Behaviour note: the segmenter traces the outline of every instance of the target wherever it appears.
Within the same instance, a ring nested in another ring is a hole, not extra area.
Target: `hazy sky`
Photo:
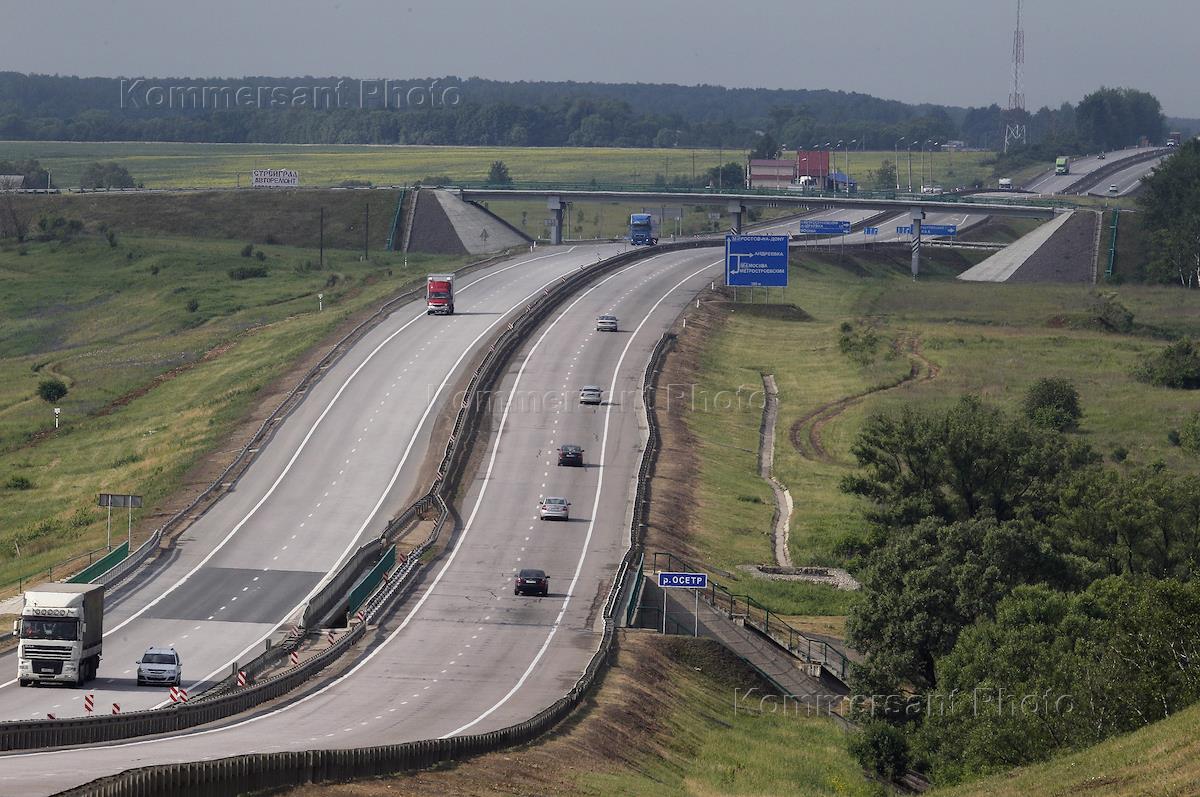
[[[209,77],[335,75],[365,78],[456,74],[506,80],[632,81],[855,90],[887,98],[961,105],[1006,104],[1011,84],[1011,50],[1017,0],[755,0],[748,2],[589,0],[446,0],[238,2],[227,0],[158,1],[124,0],[0,0],[6,20],[20,20],[21,35],[7,35],[0,50],[0,70],[95,76]],[[1168,115],[1200,117],[1199,56],[1200,4],[1197,0],[1025,0],[1022,20],[1025,33],[1024,91],[1029,109],[1077,100],[1099,85],[1138,87],[1156,93]]]

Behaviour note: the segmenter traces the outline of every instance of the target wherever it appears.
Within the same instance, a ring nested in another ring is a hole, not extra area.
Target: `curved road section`
[[[578,678],[600,643],[599,613],[626,547],[636,478],[645,430],[639,391],[642,372],[656,342],[695,293],[722,273],[722,250],[704,249],[654,255],[600,280],[551,316],[520,352],[490,401],[493,434],[483,450],[479,468],[459,507],[463,522],[412,596],[378,632],[382,639],[339,677],[285,705],[185,735],[34,753],[15,753],[0,758],[0,793],[47,794],[132,767],[260,752],[367,746],[496,729],[529,717],[561,696]],[[542,569],[550,576],[548,597],[514,595],[514,574],[526,567]],[[568,522],[537,520],[537,503],[542,496],[563,496],[573,504]],[[573,443],[585,448],[583,467],[558,467],[556,448]],[[588,383],[605,389],[601,405],[579,405],[578,388]],[[595,317],[606,312],[619,316],[619,332],[596,332]]]
[[[420,300],[397,310],[336,362],[282,424],[235,487],[189,528],[171,552],[107,597],[104,652],[99,678],[83,689],[17,688],[15,654],[0,657],[0,717],[8,720],[83,715],[83,695],[94,691],[97,712],[109,713],[114,702],[125,712],[168,703],[166,687],[136,687],[136,661],[150,645],[174,645],[182,656],[185,687],[193,694],[229,674],[232,663],[249,659],[358,545],[380,532],[387,519],[404,507],[420,486],[417,481],[433,421],[472,354],[522,307],[563,275],[622,250],[620,246],[604,245],[540,250],[464,276],[459,283],[456,316],[426,316]]]

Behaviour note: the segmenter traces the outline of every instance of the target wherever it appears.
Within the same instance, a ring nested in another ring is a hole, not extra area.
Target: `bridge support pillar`
[[[921,223],[925,216],[925,210],[918,208],[913,208],[911,214],[912,227],[911,260],[911,271],[912,279],[916,280],[919,274],[921,241]]]
[[[741,234],[742,222],[742,218],[746,208],[739,202],[730,202],[727,206],[727,211],[732,217],[732,230],[733,234],[737,235]]]
[[[555,245],[561,245],[563,242],[563,228],[565,203],[557,196],[550,196],[548,199],[548,207],[553,213],[553,220],[551,232],[551,243]]]

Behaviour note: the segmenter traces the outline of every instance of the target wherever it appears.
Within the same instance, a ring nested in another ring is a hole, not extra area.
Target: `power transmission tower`
[[[1024,34],[1021,24],[1021,12],[1022,0],[1017,0],[1017,20],[1014,32],[1012,52],[1013,84],[1008,103],[1008,119],[1005,124],[1004,143],[1004,152],[1008,151],[1010,143],[1028,143],[1027,128],[1023,122],[1025,115],[1025,103],[1021,83],[1024,58]]]

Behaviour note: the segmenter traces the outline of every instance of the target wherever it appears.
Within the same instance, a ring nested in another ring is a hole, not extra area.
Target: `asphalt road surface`
[[[1043,194],[1061,194],[1065,188],[1091,172],[1117,161],[1147,152],[1145,148],[1132,148],[1105,153],[1103,160],[1094,155],[1072,157],[1070,164],[1070,174],[1057,176],[1052,168],[1024,186],[1025,190]]]
[[[693,295],[722,273],[723,253],[719,248],[654,255],[603,279],[549,318],[522,351],[492,399],[493,431],[476,477],[459,510],[464,522],[414,593],[383,629],[386,640],[361,657],[345,675],[289,704],[222,725],[177,736],[0,757],[0,794],[43,795],[133,767],[257,752],[365,746],[491,730],[528,717],[553,702],[576,681],[599,644],[598,615],[626,546],[639,457],[646,434],[638,400],[640,380],[653,346]],[[513,595],[513,574],[521,567],[539,567],[551,575],[549,598]],[[535,504],[543,495],[563,495],[573,503],[569,522],[537,521]],[[566,442],[584,446],[584,468],[557,467],[555,449]],[[602,406],[582,406],[576,403],[579,385],[598,384],[606,391]],[[593,319],[604,312],[619,316],[619,332],[596,333]]]
[[[83,695],[94,691],[97,712],[108,713],[115,702],[126,712],[167,703],[167,687],[137,687],[135,662],[150,645],[174,645],[182,656],[185,687],[193,694],[229,674],[233,662],[247,660],[260,650],[264,640],[316,591],[323,578],[362,542],[380,532],[387,521],[425,487],[416,481],[429,441],[430,427],[470,354],[508,318],[557,277],[623,250],[621,245],[604,244],[542,249],[473,273],[459,281],[455,316],[425,316],[423,301],[400,308],[335,363],[283,423],[235,488],[187,530],[170,556],[109,596],[106,606],[104,654],[97,679],[81,689],[57,687],[18,688],[15,652],[0,657],[0,718],[11,719],[81,716]]]
[[[1099,184],[1089,190],[1088,195],[1112,197],[1126,196],[1140,187],[1142,177],[1152,172],[1156,167],[1160,165],[1166,156],[1135,164],[1106,178]],[[1109,191],[1111,185],[1118,187],[1116,191]]]

